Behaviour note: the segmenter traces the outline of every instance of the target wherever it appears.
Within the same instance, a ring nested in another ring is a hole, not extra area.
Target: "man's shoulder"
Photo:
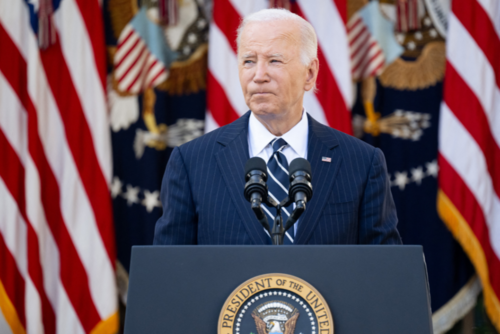
[[[377,150],[375,147],[353,136],[338,130],[322,124],[313,119],[312,120],[312,127],[317,135],[320,137],[327,138],[336,142],[341,150],[343,155],[348,156],[366,156],[366,158],[370,158],[374,155]]]

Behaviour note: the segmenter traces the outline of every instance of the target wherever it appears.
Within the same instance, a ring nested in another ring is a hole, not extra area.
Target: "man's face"
[[[246,25],[240,37],[240,43],[238,52],[239,72],[240,82],[247,106],[258,116],[282,116],[292,111],[300,113],[304,91],[313,88],[318,68],[306,67],[301,61],[300,56],[301,40],[300,29],[295,22],[288,20],[266,22],[251,22]],[[296,107],[300,103],[300,108]]]

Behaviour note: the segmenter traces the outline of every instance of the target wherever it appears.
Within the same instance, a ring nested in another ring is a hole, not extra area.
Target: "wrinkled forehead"
[[[242,54],[258,50],[269,52],[279,52],[283,49],[294,49],[300,47],[300,28],[298,24],[292,20],[276,20],[274,21],[260,21],[247,23],[242,31],[238,53]]]

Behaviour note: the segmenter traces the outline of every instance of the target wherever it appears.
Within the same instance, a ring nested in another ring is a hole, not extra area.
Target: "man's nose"
[[[259,61],[256,65],[256,71],[254,76],[253,81],[257,83],[267,82],[269,81],[268,68],[267,64],[265,62]]]

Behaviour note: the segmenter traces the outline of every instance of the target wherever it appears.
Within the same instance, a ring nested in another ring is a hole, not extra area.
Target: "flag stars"
[[[439,167],[436,160],[433,161],[426,164],[427,171],[426,172],[427,176],[432,176],[436,178],[437,178],[439,169]]]
[[[127,190],[123,195],[123,199],[124,197],[127,201],[128,206],[130,206],[133,204],[139,203],[139,199],[138,196],[140,189],[139,187],[134,187],[130,185],[127,185]]]
[[[146,211],[150,214],[156,208],[162,208],[161,202],[159,198],[160,192],[159,190],[151,191],[139,187],[135,187],[129,184],[126,185],[126,191],[123,191],[123,183],[118,176],[114,176],[110,189],[111,193],[113,199],[120,197],[126,200],[128,206],[132,206],[134,204],[139,204],[145,207]]]
[[[161,203],[159,200],[159,191],[155,191],[151,192],[148,190],[144,190],[144,196],[145,196],[142,202],[148,212],[152,212],[155,207],[161,207]]]
[[[432,177],[437,178],[439,169],[437,162],[437,160],[433,160],[433,161],[425,163],[425,172],[423,166],[419,166],[410,169],[411,173],[411,177],[409,177],[407,171],[399,172],[394,172],[394,180],[391,181],[391,186],[398,186],[401,191],[405,189],[407,185],[411,183],[415,183],[419,186],[421,185],[423,180],[427,177]]]
[[[411,179],[413,181],[419,185],[421,184],[422,180],[425,176],[423,169],[420,165],[419,167],[411,169],[412,176]]]
[[[111,186],[111,194],[113,199],[115,198],[122,193],[122,187],[123,185],[119,178],[115,176],[113,179]]]
[[[192,44],[196,43],[197,39],[197,37],[195,33],[189,33],[187,37],[188,43]]]
[[[410,50],[415,50],[416,46],[415,42],[413,41],[411,41],[407,43],[407,48]]]
[[[393,182],[394,185],[399,187],[401,189],[399,190],[404,190],[406,186],[409,182],[408,176],[406,171],[402,171],[404,172],[395,172],[395,179]]]
[[[207,24],[207,21],[204,19],[202,18],[197,21],[197,26],[199,30],[201,30],[205,28]]]

